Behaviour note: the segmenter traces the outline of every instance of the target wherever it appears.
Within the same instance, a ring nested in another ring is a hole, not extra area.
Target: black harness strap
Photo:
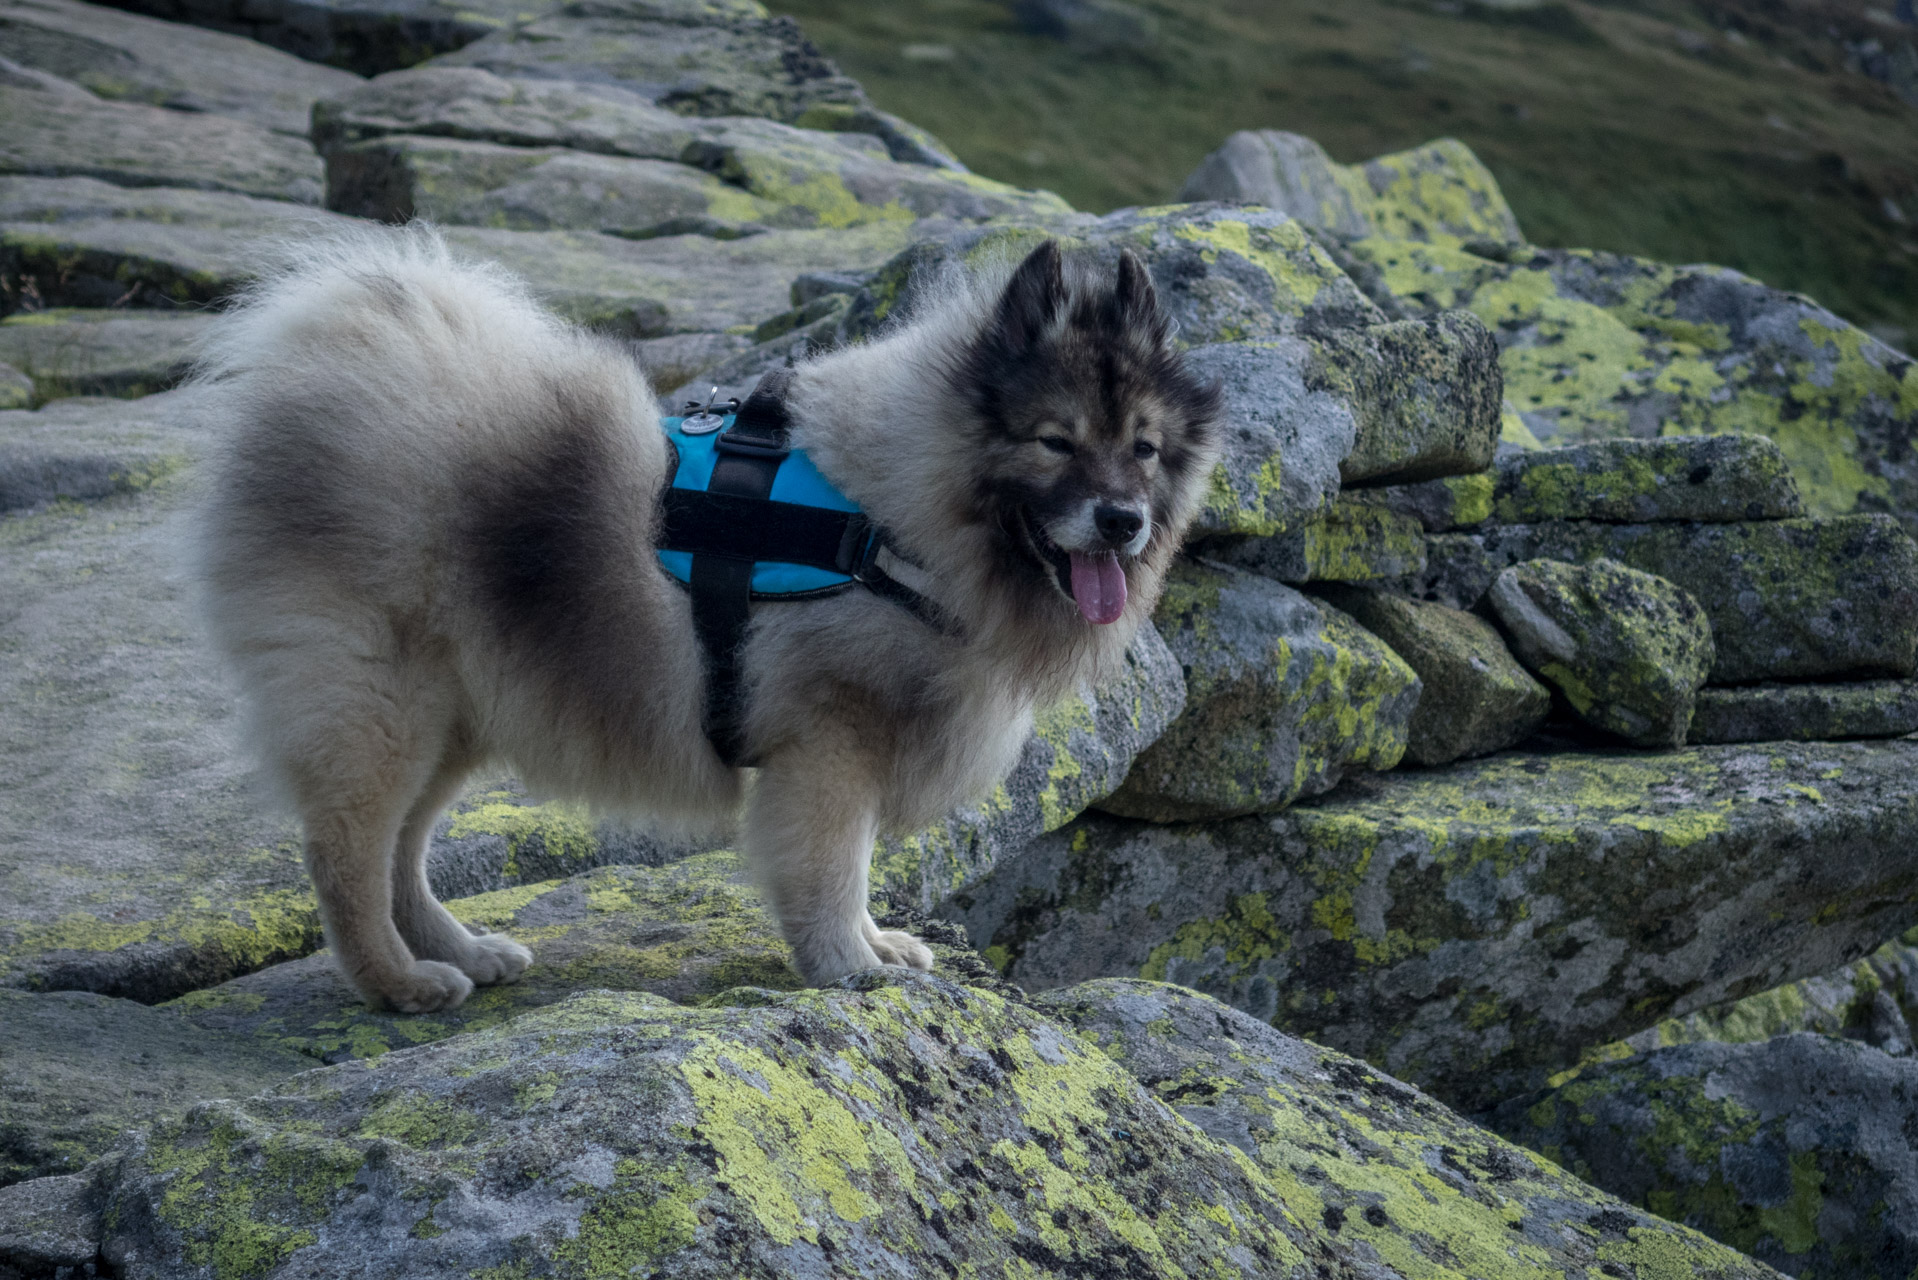
[[[708,683],[703,727],[722,760],[734,767],[745,763],[741,659],[749,621],[754,566],[763,561],[803,565],[847,575],[876,595],[903,608],[928,625],[952,636],[960,633],[925,596],[880,569],[875,560],[885,543],[884,533],[863,514],[775,501],[769,495],[781,464],[790,454],[789,421],[784,402],[794,373],[789,369],[765,374],[730,426],[714,440],[715,464],[707,489],[700,491],[670,487],[662,494],[663,526],[659,549],[691,552],[690,588],[694,624],[706,656]]]
[[[694,551],[690,579],[694,624],[706,650],[709,679],[703,726],[719,755],[728,765],[739,765],[744,753],[743,700],[740,687],[740,662],[749,619],[751,582],[755,562],[751,552]],[[714,441],[716,461],[706,493],[714,497],[767,501],[780,464],[789,454],[789,421],[784,402],[793,374],[783,369],[765,375],[740,410],[731,426]],[[757,521],[749,515],[733,527],[749,535]]]

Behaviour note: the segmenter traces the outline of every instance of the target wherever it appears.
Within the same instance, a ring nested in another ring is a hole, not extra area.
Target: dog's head
[[[1170,340],[1170,326],[1145,267],[1130,251],[1121,251],[1116,276],[1088,261],[1069,259],[1049,240],[1024,259],[1003,289],[984,326],[954,371],[954,390],[971,405],[985,460],[972,494],[979,522],[991,530],[1000,562],[1032,591],[1071,601],[1087,624],[1117,622],[1141,586],[1151,597],[1196,508],[1218,453],[1219,390],[1193,376]]]

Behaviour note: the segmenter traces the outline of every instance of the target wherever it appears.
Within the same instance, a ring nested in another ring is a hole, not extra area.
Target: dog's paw
[[[532,963],[533,957],[531,951],[504,934],[489,933],[473,937],[470,953],[461,960],[459,967],[474,984],[482,986],[511,983],[517,980]]]
[[[453,965],[435,961],[414,961],[402,975],[382,990],[381,995],[390,1008],[402,1013],[427,1013],[457,1007],[470,995],[475,985],[467,975]]]
[[[879,931],[867,939],[880,963],[930,971],[934,966],[934,957],[929,948],[914,935],[901,931]]]

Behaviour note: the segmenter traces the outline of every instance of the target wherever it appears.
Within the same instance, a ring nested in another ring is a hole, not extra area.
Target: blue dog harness
[[[688,414],[662,421],[678,457],[671,482],[662,495],[663,528],[657,546],[662,568],[690,589],[695,627],[707,658],[708,692],[704,727],[718,754],[729,765],[745,764],[740,662],[752,601],[794,601],[838,594],[858,584],[950,635],[956,633],[930,601],[878,567],[880,550],[905,558],[851,500],[837,490],[802,451],[791,449],[785,398],[793,372],[780,369],[763,377],[744,405],[687,405]]]

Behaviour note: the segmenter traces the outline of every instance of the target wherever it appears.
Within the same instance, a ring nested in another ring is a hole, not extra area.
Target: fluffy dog
[[[197,376],[233,424],[203,512],[202,582],[211,630],[239,678],[265,769],[304,822],[304,855],[337,963],[368,1001],[415,1013],[457,1005],[478,985],[516,979],[532,956],[505,935],[469,932],[434,899],[423,870],[431,829],[472,769],[502,760],[536,789],[686,827],[731,822],[744,810],[743,849],[808,980],[822,983],[880,963],[930,967],[930,951],[910,934],[878,930],[868,914],[867,864],[877,834],[923,826],[1003,779],[1028,733],[1032,711],[1109,668],[1148,615],[1217,456],[1218,393],[1185,369],[1145,268],[1128,252],[1111,269],[1044,244],[1019,263],[928,281],[929,302],[887,336],[799,365],[788,397],[793,442],[924,571],[913,580],[958,627],[950,635],[868,591],[754,607],[743,658],[744,731],[757,774],[725,766],[701,730],[705,673],[688,597],[655,556],[669,452],[652,392],[622,346],[553,319],[505,272],[455,260],[432,231],[418,227],[317,244],[263,280],[219,323]]]

